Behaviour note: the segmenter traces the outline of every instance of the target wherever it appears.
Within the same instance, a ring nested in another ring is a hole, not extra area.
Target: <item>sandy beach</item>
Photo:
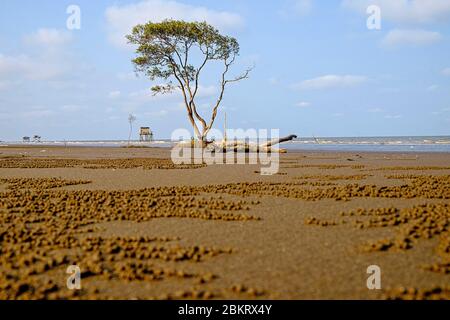
[[[450,299],[450,153],[417,153],[291,152],[281,155],[279,173],[271,176],[259,175],[260,165],[175,166],[170,159],[170,150],[162,148],[18,147],[0,147],[0,299],[361,299]],[[66,268],[75,264],[81,269],[81,290],[68,290]],[[381,268],[381,290],[367,289],[367,267],[375,264]]]

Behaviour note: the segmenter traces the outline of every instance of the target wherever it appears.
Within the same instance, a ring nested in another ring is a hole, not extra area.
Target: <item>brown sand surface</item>
[[[102,148],[20,147],[0,147],[0,299],[66,298],[97,299],[199,298],[276,299],[450,299],[450,154],[390,153],[292,152],[281,155],[279,175],[261,176],[259,165],[174,166],[170,160],[170,150],[161,148]],[[68,265],[78,265],[82,273],[82,290],[69,290],[66,286]],[[369,265],[380,266],[382,290],[369,290],[366,285]]]

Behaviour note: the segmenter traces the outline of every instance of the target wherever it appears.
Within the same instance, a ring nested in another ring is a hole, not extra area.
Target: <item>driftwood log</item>
[[[272,153],[270,152],[286,153],[286,149],[273,148],[273,146],[277,145],[284,142],[290,141],[298,137],[293,134],[282,138],[274,139],[264,143],[257,145],[259,144],[243,141],[239,141],[235,140],[229,141],[224,140],[219,142],[213,141],[209,141],[205,143],[203,147],[206,148],[218,151],[222,150],[223,153],[230,152],[263,152]],[[193,141],[189,142],[182,142],[177,145],[181,147],[185,146],[193,148],[198,145],[198,142]]]
[[[288,136],[276,139],[271,140],[267,142],[260,144],[253,143],[240,141],[232,141],[229,143],[223,141],[219,148],[222,148],[223,152],[243,152],[241,151],[248,152],[265,152],[269,153],[274,152],[284,153],[287,151],[284,149],[273,148],[273,146],[277,145],[284,142],[290,141],[298,137],[292,134]]]

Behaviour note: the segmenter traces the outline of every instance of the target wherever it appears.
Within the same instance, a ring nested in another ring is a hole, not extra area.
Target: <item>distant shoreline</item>
[[[428,152],[433,153],[450,153],[450,136],[386,136],[384,137],[303,137],[282,144],[282,148],[286,148],[290,151],[315,151],[320,152],[324,151],[349,152],[391,152],[424,153]],[[125,147],[140,148],[169,148],[173,147],[175,143],[169,139],[160,139],[149,142],[134,140],[128,142],[128,140],[82,140],[60,141],[24,142],[18,141],[0,142],[0,147],[43,147],[47,148],[54,147],[110,147],[121,148]]]
[[[359,154],[368,153],[387,154],[391,153],[398,154],[404,153],[411,154],[450,154],[450,145],[447,145],[446,148],[424,148],[422,147],[408,148],[404,145],[402,149],[397,146],[385,146],[378,148],[374,148],[374,146],[360,146],[350,145],[345,147],[337,145],[317,145],[305,147],[306,146],[290,146],[283,144],[282,147],[288,150],[288,153],[326,153]],[[43,144],[30,144],[26,145],[18,144],[0,145],[0,156],[1,154],[1,150],[14,149],[42,149],[44,153],[46,149],[126,149],[170,150],[172,148],[168,146],[132,146],[128,147],[118,146],[109,146],[105,145],[101,146],[79,145],[74,146],[70,145],[66,147],[58,145],[48,145],[41,143]]]

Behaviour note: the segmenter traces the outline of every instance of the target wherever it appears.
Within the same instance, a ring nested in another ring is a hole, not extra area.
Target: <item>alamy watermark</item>
[[[370,275],[367,280],[366,285],[369,290],[373,290],[377,289],[377,290],[381,289],[381,268],[377,265],[371,265],[367,267],[367,274],[371,274]]]
[[[219,130],[212,128],[208,135],[209,141],[204,143],[198,142],[192,138],[192,133],[186,129],[178,129],[172,132],[171,140],[176,143],[171,152],[171,159],[174,164],[205,164],[209,165],[216,164],[261,164],[260,175],[271,175],[276,174],[279,170],[279,154],[280,150],[274,147],[279,142],[279,129],[271,129],[269,135],[269,130],[265,129],[227,129],[224,134]]]
[[[66,13],[69,15],[66,21],[66,26],[68,30],[80,30],[81,28],[81,10],[79,6],[77,5],[69,5],[66,9]]]
[[[371,5],[367,7],[366,12],[369,15],[366,22],[366,25],[369,30],[381,30],[381,9],[379,6],[375,5]]]
[[[69,290],[80,290],[81,288],[81,271],[79,266],[75,265],[71,265],[66,269],[66,273],[70,276],[67,278],[66,285]]]

